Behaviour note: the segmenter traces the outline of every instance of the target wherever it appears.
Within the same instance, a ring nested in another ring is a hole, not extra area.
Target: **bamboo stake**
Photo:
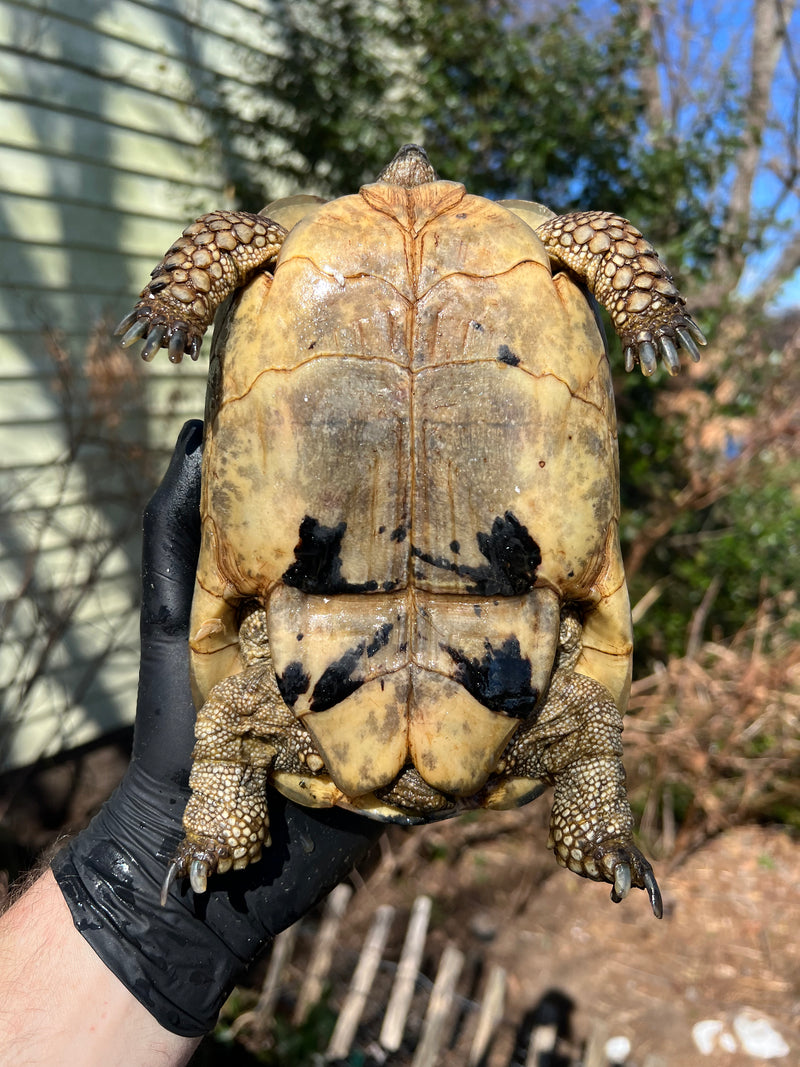
[[[323,916],[312,950],[310,962],[299,993],[292,1020],[294,1026],[298,1026],[302,1024],[310,1007],[319,1002],[322,996],[324,984],[330,970],[336,939],[343,916],[352,893],[352,887],[343,883],[334,888],[327,899]]]
[[[421,1037],[412,1062],[412,1067],[434,1067],[445,1036],[445,1030],[453,1003],[455,988],[464,963],[464,954],[452,944],[448,942],[442,956],[424,1020]]]
[[[485,1060],[494,1035],[503,1016],[506,987],[506,971],[498,966],[494,966],[489,975],[480,1007],[476,1028],[468,1059],[468,1067],[479,1067]]]
[[[381,1045],[388,1051],[396,1051],[401,1044],[418,974],[420,969],[431,910],[431,899],[426,896],[418,896],[414,902],[401,955],[381,1031],[379,1040]]]
[[[252,1023],[257,1030],[262,1031],[266,1029],[272,1018],[280,987],[282,974],[293,953],[299,922],[278,934],[274,941],[269,964],[260,995],[252,1014]]]
[[[347,995],[325,1054],[328,1060],[343,1059],[348,1055],[369,995],[371,991],[373,981],[380,962],[394,913],[394,908],[385,904],[377,909],[373,922],[362,949]]]
[[[600,1023],[596,1023],[586,1045],[584,1053],[584,1067],[607,1067],[607,1058],[605,1052],[605,1048],[607,1037],[607,1032],[604,1026]]]

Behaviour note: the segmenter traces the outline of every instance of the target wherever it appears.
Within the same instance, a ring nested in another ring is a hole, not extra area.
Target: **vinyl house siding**
[[[269,47],[269,5],[262,0],[162,0],[44,0],[0,3],[0,579],[2,639],[0,643],[0,770],[23,765],[132,721],[138,664],[138,601],[141,504],[163,469],[184,418],[203,416],[205,358],[173,369],[163,357],[147,367],[107,342],[107,331],[128,309],[151,269],[188,221],[212,207],[230,206],[225,167],[238,150],[245,159],[248,146],[220,148],[212,108],[218,92],[247,94],[247,61]],[[288,192],[264,178],[273,197]]]

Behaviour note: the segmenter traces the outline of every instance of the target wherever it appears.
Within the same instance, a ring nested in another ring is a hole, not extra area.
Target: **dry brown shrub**
[[[728,827],[754,821],[778,821],[800,828],[800,646],[787,635],[772,646],[770,654],[763,652],[765,629],[775,621],[762,606],[753,632],[743,632],[731,645],[704,643],[695,654],[670,660],[665,667],[633,684],[625,732],[625,749],[632,802],[641,812],[641,833],[662,855],[683,854]]]

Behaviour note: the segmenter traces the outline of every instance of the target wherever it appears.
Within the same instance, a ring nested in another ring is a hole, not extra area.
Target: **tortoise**
[[[145,360],[165,346],[172,361],[197,357],[202,337],[224,300],[210,359],[202,479],[202,539],[191,618],[190,655],[197,724],[184,837],[164,882],[163,900],[174,878],[188,876],[194,893],[204,893],[209,875],[254,863],[269,842],[267,782],[301,805],[346,807],[377,819],[410,824],[446,818],[468,809],[518,807],[554,786],[549,842],[559,863],[582,876],[611,883],[615,902],[634,886],[647,891],[655,915],[662,915],[660,892],[650,864],[634,844],[620,737],[631,677],[631,617],[618,537],[619,483],[615,409],[606,346],[592,297],[604,305],[623,342],[626,367],[652,374],[659,354],[670,374],[679,369],[678,347],[696,360],[704,338],[654,249],[628,220],[597,210],[558,216],[535,202],[487,200],[437,176],[422,147],[406,144],[372,184],[330,203],[309,195],[277,201],[258,214],[217,210],[198,219],[169,250],[118,331],[125,346],[143,337]]]

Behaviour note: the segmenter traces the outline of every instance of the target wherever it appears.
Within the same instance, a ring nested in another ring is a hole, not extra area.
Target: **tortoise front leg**
[[[143,290],[135,307],[117,326],[115,332],[124,335],[120,344],[125,347],[144,337],[143,358],[149,361],[160,347],[167,347],[171,362],[181,362],[184,352],[197,359],[203,335],[213,320],[216,311],[225,298],[244,285],[255,272],[276,257],[287,234],[286,229],[269,218],[246,212],[216,211],[203,216],[187,227],[152,273],[152,280]]]
[[[645,375],[653,374],[659,351],[670,375],[679,371],[678,347],[684,348],[695,362],[699,360],[697,344],[706,345],[706,339],[685,308],[685,302],[654,248],[628,220],[610,213],[594,211],[556,216],[538,226],[536,232],[554,263],[568,269],[580,279],[608,312],[623,344],[627,371],[639,362]]]

